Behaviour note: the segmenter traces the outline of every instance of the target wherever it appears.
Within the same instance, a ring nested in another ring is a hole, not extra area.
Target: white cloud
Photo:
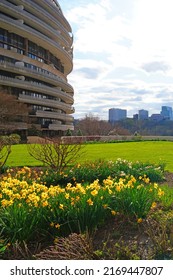
[[[72,6],[68,0],[59,1],[61,5],[67,19],[71,23],[74,35],[74,70],[69,76],[69,81],[73,86],[75,90],[75,99],[76,117],[82,117],[88,112],[99,114],[103,118],[107,119],[108,115],[108,109],[114,106],[122,108],[127,108],[131,116],[141,108],[150,110],[150,113],[159,113],[162,105],[173,105],[173,59],[172,52],[173,48],[172,31],[173,21],[172,12],[173,0],[101,0],[88,0],[74,1]]]

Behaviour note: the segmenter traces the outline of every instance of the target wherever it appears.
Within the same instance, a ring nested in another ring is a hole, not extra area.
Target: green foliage
[[[138,260],[141,258],[138,256],[138,252],[135,244],[128,245],[124,243],[124,242],[120,240],[121,241],[114,243],[110,249],[110,247],[108,243],[109,242],[109,238],[108,241],[103,243],[103,247],[99,250],[97,250],[94,252],[96,256],[97,254],[98,259],[111,260]]]
[[[116,193],[117,194],[113,197],[113,201],[111,207],[116,211],[118,211],[129,217],[129,218],[133,217],[140,218],[145,218],[149,212],[151,208],[152,204],[155,200],[156,194],[149,184],[145,186],[139,182],[134,182],[133,187],[129,187],[129,183],[128,181],[128,185],[124,188]]]
[[[21,139],[20,135],[16,134],[10,134],[9,136],[5,135],[4,136],[0,136],[0,142],[4,144],[5,145],[10,145],[19,144],[21,140]]]
[[[6,236],[10,242],[21,241],[27,241],[35,239],[37,233],[39,232],[44,229],[44,218],[42,208],[38,208],[30,207],[25,203],[20,204],[18,203],[14,203],[13,205],[3,208],[1,206],[0,213],[0,228],[4,236]]]
[[[154,164],[138,162],[131,162],[126,160],[118,159],[116,161],[98,160],[94,162],[88,162],[84,164],[78,164],[73,167],[67,169],[61,173],[51,169],[45,170],[41,176],[41,181],[46,182],[47,186],[60,184],[65,186],[68,183],[83,182],[87,183],[91,183],[95,180],[99,179],[99,182],[103,182],[103,180],[109,177],[115,178],[119,178],[124,177],[128,175],[131,175],[138,179],[141,176],[145,176],[149,177],[151,182],[156,182],[163,181],[164,177],[164,164]]]
[[[166,186],[161,186],[161,190],[165,193],[163,194],[165,195],[161,196],[160,201],[161,199],[161,203],[165,210],[171,209],[173,206],[173,188],[170,187],[165,185]]]
[[[69,128],[66,133],[66,136],[72,136],[72,132]]]
[[[1,231],[0,234],[0,257],[3,256],[3,255],[7,249],[8,246],[7,241],[7,240],[3,238],[2,233]]]
[[[82,136],[83,135],[81,129],[78,129],[77,134],[77,136]]]
[[[20,135],[16,134],[12,134],[9,136],[9,140],[12,145],[17,144],[19,144],[21,142],[21,138]]]

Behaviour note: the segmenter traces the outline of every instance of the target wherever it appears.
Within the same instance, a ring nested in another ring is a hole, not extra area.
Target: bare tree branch
[[[57,169],[57,171],[62,172],[68,165],[76,162],[76,161],[83,153],[84,144],[76,143],[75,144],[63,143],[60,138],[54,139],[45,138],[44,140],[40,141],[40,143],[27,145],[29,154],[37,160],[41,161],[44,165],[48,165],[52,168]]]
[[[11,152],[11,143],[8,138],[10,137],[0,137],[0,173],[3,166],[4,168],[4,164],[5,165],[8,158]]]

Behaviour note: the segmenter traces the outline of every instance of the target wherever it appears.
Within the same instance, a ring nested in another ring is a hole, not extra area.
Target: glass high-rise
[[[110,109],[109,110],[109,121],[110,123],[114,123],[116,121],[123,120],[121,119],[126,119],[127,117],[127,110],[123,109],[116,108],[112,108]]]
[[[172,107],[168,106],[162,106],[161,114],[164,118],[165,119],[173,120],[173,114]]]

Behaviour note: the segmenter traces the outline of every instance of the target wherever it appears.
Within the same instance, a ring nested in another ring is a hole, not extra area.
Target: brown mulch
[[[165,179],[161,185],[167,185],[171,187],[173,187],[173,173],[171,172],[166,171],[164,175],[165,177]]]

